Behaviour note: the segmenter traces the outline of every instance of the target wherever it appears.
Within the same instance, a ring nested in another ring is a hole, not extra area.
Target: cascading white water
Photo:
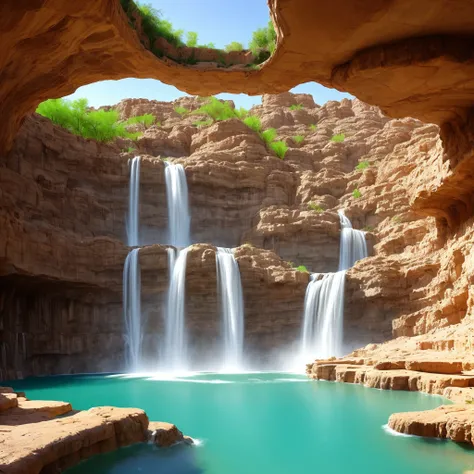
[[[141,288],[139,258],[139,248],[131,250],[125,261],[123,276],[123,306],[125,329],[125,341],[128,366],[131,371],[138,371],[141,366],[141,349],[143,336],[142,332],[141,311]]]
[[[165,161],[165,175],[169,223],[168,226],[168,243],[176,247],[186,247],[191,244],[190,231],[190,218],[188,198],[188,190],[186,176],[184,168],[181,164],[174,164]]]
[[[353,229],[351,222],[345,215],[343,210],[338,211],[341,227],[340,247],[339,266],[339,271],[348,269],[352,267],[354,263],[368,256],[366,239],[365,238],[365,232]]]
[[[129,206],[127,222],[127,230],[128,246],[139,246],[139,207],[140,173],[140,164],[141,158],[137,156],[132,159],[130,166],[130,176],[129,199]]]
[[[367,248],[364,231],[354,230],[351,223],[342,210],[338,211],[341,225],[339,271],[335,273],[319,274],[312,274],[305,295],[303,328],[302,332],[301,351],[304,356],[315,356],[321,358],[342,355],[343,322],[344,304],[344,291],[346,271],[357,261],[367,256]]]
[[[345,270],[334,273],[320,274],[312,274],[306,292],[304,317],[302,337],[302,351],[304,355],[315,356],[321,358],[341,355],[342,347],[343,321],[344,298]]]
[[[168,249],[168,260],[170,267],[170,279],[166,306],[165,329],[165,345],[164,362],[163,366],[165,370],[174,371],[181,371],[187,369],[187,341],[185,323],[185,286],[187,257],[188,249],[186,248],[179,251],[176,259],[170,253]]]
[[[231,249],[218,247],[216,254],[216,260],[218,292],[223,321],[223,370],[228,371],[234,371],[240,369],[242,365],[244,330],[244,314],[243,297],[240,273],[240,269]]]

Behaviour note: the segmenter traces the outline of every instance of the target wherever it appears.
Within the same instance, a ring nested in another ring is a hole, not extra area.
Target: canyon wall
[[[304,264],[312,272],[336,271],[338,265],[340,228],[337,210],[343,208],[355,227],[366,231],[370,257],[358,263],[347,273],[345,307],[345,347],[347,351],[395,336],[430,336],[440,328],[466,324],[472,308],[472,219],[460,209],[467,192],[441,213],[437,193],[449,189],[446,181],[458,178],[457,166],[466,172],[466,159],[455,165],[446,161],[437,127],[413,119],[391,120],[357,99],[316,105],[310,96],[286,93],[276,96],[264,96],[262,104],[250,112],[260,117],[264,130],[273,126],[290,147],[283,161],[274,156],[257,134],[235,118],[204,127],[195,124],[205,116],[189,114],[181,117],[174,109],[179,105],[195,111],[201,103],[197,98],[186,98],[170,103],[134,99],[122,101],[117,107],[123,118],[150,112],[162,123],[149,127],[138,141],[119,140],[113,145],[102,145],[71,135],[38,115],[26,120],[11,152],[0,158],[0,346],[0,368],[3,378],[60,373],[121,370],[125,367],[121,300],[123,263],[129,250],[126,244],[126,215],[128,203],[129,158],[142,155],[140,198],[141,244],[146,245],[140,253],[143,307],[145,316],[145,350],[151,363],[159,352],[163,329],[163,308],[168,281],[166,246],[166,238],[167,215],[163,159],[171,159],[184,165],[187,173],[194,243],[187,261],[187,320],[194,351],[204,353],[212,361],[219,349],[220,322],[216,284],[215,246],[239,247],[235,253],[242,275],[246,315],[246,351],[262,364],[275,363],[274,350],[289,347],[300,337],[304,297],[309,275],[294,268]],[[339,142],[330,139],[341,132],[346,138]],[[300,144],[293,137],[304,136]]]

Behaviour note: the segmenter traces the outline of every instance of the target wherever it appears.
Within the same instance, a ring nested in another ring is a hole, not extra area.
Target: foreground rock
[[[390,416],[388,423],[389,427],[400,433],[427,437],[446,438],[459,443],[468,443],[474,445],[474,407],[469,405],[449,405],[445,406],[441,406],[433,410],[419,412],[397,413]]]
[[[175,444],[181,443],[190,444],[194,444],[194,441],[189,436],[184,436],[182,432],[174,424],[163,422],[150,422],[148,431],[150,440],[159,447],[169,447]]]
[[[82,460],[94,455],[110,451],[133,444],[148,441],[149,427],[156,435],[156,443],[161,446],[169,446],[181,441],[192,445],[192,440],[184,435],[173,425],[166,423],[149,423],[148,418],[143,410],[130,408],[98,407],[79,412],[73,412],[70,404],[64,402],[30,401],[8,389],[2,388],[3,392],[0,396],[0,474],[38,474],[46,472],[59,472],[78,463]],[[9,400],[9,404],[1,403],[2,400]],[[54,418],[59,415],[67,415],[60,418]]]

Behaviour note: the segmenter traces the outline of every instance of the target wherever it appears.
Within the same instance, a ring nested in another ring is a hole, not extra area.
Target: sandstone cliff
[[[1,280],[0,313],[2,322],[0,367],[5,378],[38,374],[121,369],[123,362],[121,295],[122,266],[128,249],[124,244],[128,186],[128,161],[135,153],[142,156],[140,221],[145,243],[164,242],[167,219],[163,158],[172,159],[185,165],[189,188],[193,241],[209,244],[192,247],[187,270],[188,322],[197,350],[215,339],[220,329],[216,288],[214,245],[240,247],[236,255],[241,269],[246,309],[246,345],[262,362],[272,360],[271,350],[292,345],[299,337],[308,273],[296,271],[292,266],[305,265],[311,271],[321,272],[337,270],[339,251],[338,209],[343,207],[356,228],[366,229],[371,255],[348,272],[346,285],[345,340],[347,350],[398,336],[417,336],[439,350],[436,330],[452,327],[454,345],[461,338],[472,311],[472,219],[455,208],[465,201],[464,194],[445,211],[436,206],[449,183],[458,178],[457,167],[447,165],[436,126],[410,119],[392,120],[356,99],[317,106],[310,96],[287,94],[264,96],[262,104],[251,111],[260,117],[264,128],[274,127],[290,147],[283,161],[276,157],[253,131],[236,119],[198,128],[199,115],[180,116],[173,110],[178,104],[194,111],[200,104],[196,98],[184,98],[171,104],[144,100],[126,100],[117,105],[123,117],[152,112],[162,124],[150,127],[136,143],[123,140],[110,147],[72,136],[37,115],[26,121],[12,151],[1,158],[0,270]],[[155,336],[162,329],[162,304],[167,285],[166,247],[154,244],[141,250],[143,299],[150,331],[146,344],[150,351],[160,342]],[[331,141],[334,134],[345,134],[343,142]],[[290,110],[294,104],[303,104],[303,109]],[[301,144],[292,137],[303,135]]]

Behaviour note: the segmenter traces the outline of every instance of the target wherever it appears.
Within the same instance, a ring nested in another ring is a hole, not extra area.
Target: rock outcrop
[[[98,407],[79,412],[73,412],[70,403],[51,401],[29,401],[21,394],[14,393],[12,389],[4,387],[0,389],[0,443],[2,447],[0,451],[0,472],[7,474],[39,474],[43,472],[58,472],[74,465],[84,459],[96,454],[110,451],[126,445],[147,441],[148,418],[142,410],[110,407]],[[4,406],[2,399],[9,399],[11,403],[8,407]]]
[[[0,112],[5,124],[0,130],[0,153],[9,149],[24,117],[46,98],[66,96],[82,85],[101,80],[131,77],[155,78],[190,93],[206,96],[220,92],[259,94],[284,92],[299,84],[314,81],[349,92],[369,103],[380,106],[385,113],[393,117],[410,116],[442,125],[442,135],[450,154],[463,158],[448,145],[464,140],[472,151],[472,139],[459,131],[469,129],[473,103],[472,52],[474,24],[474,6],[469,2],[456,0],[455,5],[445,0],[434,0],[414,3],[409,0],[375,1],[361,9],[359,2],[342,0],[314,8],[309,0],[269,0],[269,9],[277,34],[276,53],[257,70],[236,65],[229,70],[221,68],[214,62],[199,62],[194,65],[181,65],[167,58],[158,58],[145,48],[153,48],[129,22],[118,0],[85,0],[76,5],[66,0],[38,1],[33,5],[9,1],[3,3],[0,18],[1,45],[0,68],[3,78],[0,89]],[[205,52],[197,58],[206,61]]]
[[[95,407],[85,411],[73,411],[70,403],[53,401],[31,401],[25,398],[24,393],[17,393],[8,387],[0,387],[0,472],[6,474],[38,474],[48,472],[61,472],[85,459],[97,454],[112,451],[125,446],[152,440],[160,447],[167,447],[179,442],[193,445],[193,440],[185,435],[173,424],[161,422],[149,422],[147,416],[143,410],[131,408],[103,407]]]

